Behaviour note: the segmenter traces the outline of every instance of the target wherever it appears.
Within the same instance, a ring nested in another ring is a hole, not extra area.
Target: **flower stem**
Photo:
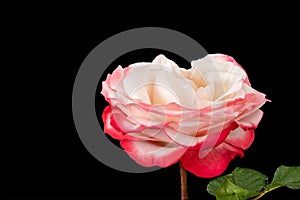
[[[282,186],[278,186],[268,189],[263,190],[263,192],[259,194],[259,195],[252,199],[253,200],[258,200],[259,199],[267,193],[271,191],[280,187]]]
[[[179,163],[180,165],[180,169],[181,185],[181,200],[188,200],[187,185],[187,173],[185,169],[183,167],[181,162]]]

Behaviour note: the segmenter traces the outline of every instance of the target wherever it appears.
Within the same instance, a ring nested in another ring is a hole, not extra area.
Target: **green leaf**
[[[209,182],[209,184],[207,186],[207,190],[209,194],[216,196],[216,192],[218,188],[223,184],[226,179],[231,177],[231,174],[227,174],[229,175],[222,176],[215,179]]]
[[[257,196],[255,199],[261,198],[263,196],[267,193],[279,187],[284,186],[293,189],[300,189],[300,166],[291,167],[285,166],[281,166],[277,168],[274,177],[271,183],[267,185],[267,177],[263,174],[254,170],[245,168],[237,168],[230,174],[223,176],[211,181],[210,182],[207,187],[207,191],[212,195],[216,196],[217,200],[245,200]]]
[[[252,169],[245,168],[241,168],[237,167],[232,173],[232,179],[234,184],[238,185],[238,186],[250,191],[254,191],[258,192],[262,190],[266,185],[268,180],[267,176],[259,172]]]
[[[217,199],[246,199],[258,195],[261,190],[265,187],[267,181],[267,177],[263,174],[254,170],[245,168],[236,168],[232,173],[225,176],[220,177],[210,182],[207,187],[207,191],[212,195],[217,196]]]
[[[272,181],[267,187],[269,189],[273,189],[281,186],[285,186],[291,189],[300,189],[300,166],[295,167],[291,167],[285,166],[281,165],[283,166],[278,167],[274,175],[274,177]]]
[[[260,193],[255,191],[250,191],[240,187],[236,185],[228,178],[226,178],[226,179],[220,186],[216,191],[216,196],[217,200],[245,200],[252,197],[256,196]]]

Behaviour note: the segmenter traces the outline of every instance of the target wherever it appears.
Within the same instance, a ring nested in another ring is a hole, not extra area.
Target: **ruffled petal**
[[[262,119],[263,113],[261,110],[256,110],[256,111],[252,113],[250,111],[249,115],[244,115],[241,117],[235,120],[239,126],[240,126],[245,129],[250,128],[254,129],[257,128],[258,125],[261,119]]]
[[[215,148],[207,150],[205,151],[209,151],[206,155],[205,157],[200,157],[199,151],[189,150],[185,153],[181,159],[184,168],[194,174],[200,177],[207,178],[211,178],[219,175],[225,171],[231,160],[235,158],[237,155],[241,157],[244,155],[242,149],[235,147],[232,146],[226,143],[221,144]]]
[[[230,73],[242,75],[243,79],[246,84],[250,85],[247,74],[246,73],[242,67],[231,57],[223,54],[210,54],[202,58],[191,62],[192,69],[190,71],[190,78],[196,81],[197,82],[198,80],[202,80],[200,85],[198,83],[197,85],[202,86],[206,84],[204,78],[208,72],[228,72]]]
[[[120,144],[121,144],[122,148],[127,152],[129,156],[133,159],[139,164],[147,167],[154,166],[167,167],[177,162],[182,156],[186,151],[186,149],[185,148],[178,145],[172,143],[168,143],[151,141],[138,141],[126,140],[122,140]]]
[[[174,70],[167,66],[150,63],[140,63],[141,66],[137,67],[133,67],[126,75],[123,80],[123,86],[125,91],[129,98],[136,99],[140,100],[145,103],[154,105],[155,104],[163,105],[168,104],[174,102],[180,105],[190,106],[194,105],[195,99],[195,93],[194,89],[190,83],[182,75],[178,73]]]
[[[238,128],[230,132],[230,133],[228,136],[225,141],[233,146],[241,148],[245,150],[246,149],[251,145],[254,140],[254,130],[252,129],[243,130],[241,127],[238,127]]]
[[[112,114],[112,110],[111,106],[107,106],[104,110],[102,116],[102,117],[104,124],[104,132],[108,134],[115,139],[116,139],[120,140],[124,138],[124,133],[120,130],[115,121]]]

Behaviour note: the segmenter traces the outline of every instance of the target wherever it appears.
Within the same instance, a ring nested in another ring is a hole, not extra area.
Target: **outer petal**
[[[217,176],[224,172],[231,160],[237,155],[238,155],[243,158],[243,153],[242,149],[235,147],[225,143],[220,144],[222,145],[207,151],[211,151],[204,157],[202,158],[199,157],[199,151],[188,150],[183,156],[181,159],[184,168],[194,174],[200,177],[207,178],[209,178]]]
[[[124,69],[120,66],[119,66],[112,72],[111,76],[110,74],[108,74],[107,79],[107,83],[112,89],[116,89],[117,86],[119,82],[124,76]]]
[[[124,138],[123,132],[121,131],[115,122],[113,116],[111,106],[107,106],[104,110],[102,116],[104,124],[104,132],[108,134],[115,139],[116,139],[120,140]]]
[[[258,110],[254,112],[249,114],[250,115],[247,115],[237,119],[236,121],[238,125],[245,129],[248,128],[253,128],[253,129],[257,128],[258,124],[260,121],[263,115],[263,112],[260,110]]]
[[[115,124],[115,127],[118,127],[123,133],[134,132],[139,132],[146,128],[145,127],[139,124],[135,123],[132,121],[130,121],[130,118],[118,108],[116,107],[112,107],[112,117],[111,115],[112,120]]]
[[[246,149],[251,145],[254,140],[254,130],[252,129],[243,130],[241,127],[239,127],[233,131],[229,134],[225,141],[226,142],[236,147],[237,147],[241,148],[245,150]]]
[[[190,148],[190,150],[200,150],[201,154],[202,155],[206,155],[208,154],[207,150],[211,150],[212,148],[216,147],[222,143],[226,138],[230,132],[232,130],[236,129],[237,125],[236,123],[231,123],[228,127],[223,129],[222,131],[218,132],[209,133],[204,141],[199,143],[195,146]],[[218,129],[220,129],[219,127]]]
[[[123,148],[129,155],[132,159],[133,159],[139,164],[147,167],[154,166],[167,167],[177,162],[182,156],[186,151],[186,148],[176,145],[177,144],[159,142],[151,141],[138,141],[126,140],[122,140],[120,144]]]

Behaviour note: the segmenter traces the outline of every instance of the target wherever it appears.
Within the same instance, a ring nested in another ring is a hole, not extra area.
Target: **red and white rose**
[[[113,73],[108,75],[106,80],[102,84],[102,93],[109,104],[103,112],[104,132],[119,140],[122,147],[132,159],[144,166],[156,166],[167,167],[180,161],[185,169],[200,177],[213,177],[222,173],[227,167],[231,160],[237,156],[243,157],[243,151],[249,147],[254,139],[254,131],[262,117],[263,113],[259,108],[266,102],[265,95],[252,88],[247,75],[243,68],[231,57],[223,54],[209,54],[203,58],[192,62],[190,69],[179,68],[177,64],[162,55],[157,56],[151,63],[136,63],[124,68],[119,66]]]

